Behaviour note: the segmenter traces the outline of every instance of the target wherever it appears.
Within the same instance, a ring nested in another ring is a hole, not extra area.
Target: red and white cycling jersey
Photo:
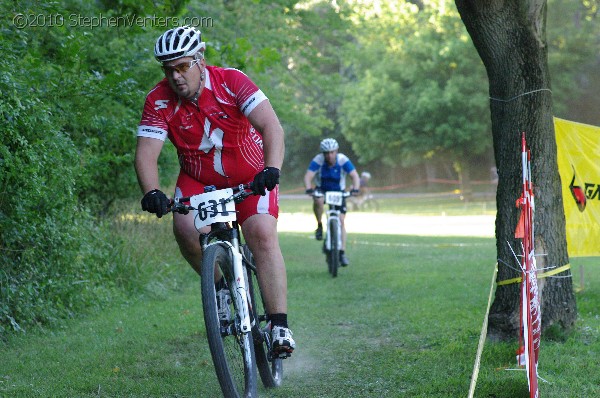
[[[254,129],[247,117],[256,106],[267,98],[261,90],[242,72],[236,69],[207,66],[205,87],[198,100],[198,105],[179,97],[170,87],[166,78],[159,82],[150,92],[147,97],[137,135],[164,140],[168,137],[177,149],[181,169],[191,177],[204,185],[215,185],[219,188],[228,187],[252,181],[257,172],[264,168],[264,159],[262,137],[261,133]]]

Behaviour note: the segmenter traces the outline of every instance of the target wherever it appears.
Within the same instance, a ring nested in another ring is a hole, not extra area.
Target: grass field
[[[495,261],[495,243],[493,238],[392,236],[350,234],[347,249],[352,263],[334,279],[328,275],[319,243],[313,240],[310,233],[282,233],[280,237],[288,269],[290,321],[298,349],[285,363],[285,384],[277,390],[260,389],[260,396],[268,397],[467,397]],[[59,330],[29,330],[27,334],[10,338],[0,346],[0,397],[219,397],[220,393],[206,343],[199,296],[199,281],[183,262],[170,235],[170,222],[145,217],[140,221],[122,224],[119,233],[130,234],[132,241],[144,242],[130,254],[141,257],[142,265],[162,275],[167,268],[169,277],[149,285],[145,295],[120,303],[105,311],[68,321]],[[540,349],[539,373],[547,382],[540,382],[540,397],[600,397],[600,313],[600,272],[597,259],[572,259],[575,286],[581,288],[580,272],[584,270],[584,288],[577,293],[579,319],[573,332],[559,340],[544,338]],[[526,376],[523,370],[514,370],[517,340],[507,343],[485,343],[475,397],[502,398],[528,397]]]
[[[399,194],[383,194],[375,192],[374,196],[379,206],[378,212],[390,213],[402,215],[471,215],[476,214],[481,215],[496,214],[496,208],[495,199],[488,197],[480,197],[468,202],[461,200],[460,196],[455,194],[427,194],[423,195]],[[283,196],[281,202],[281,209],[285,212],[312,212],[312,201],[309,196],[296,195],[289,197]]]

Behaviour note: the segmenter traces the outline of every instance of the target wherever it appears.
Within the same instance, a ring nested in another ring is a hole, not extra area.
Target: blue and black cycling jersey
[[[330,166],[326,163],[324,155],[320,153],[313,158],[309,165],[308,170],[315,172],[315,181],[317,188],[323,191],[341,191],[345,190],[346,184],[346,176],[355,169],[355,167],[347,156],[341,153],[337,153],[335,165]]]

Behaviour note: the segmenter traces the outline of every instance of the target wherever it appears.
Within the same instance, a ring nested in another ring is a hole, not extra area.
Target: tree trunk
[[[519,214],[515,204],[521,193],[521,163],[520,136],[524,131],[531,151],[531,162],[535,201],[535,250],[538,271],[568,265],[564,211],[557,162],[557,151],[553,123],[552,97],[547,59],[545,27],[546,0],[455,0],[460,15],[485,66],[488,75],[494,152],[499,178],[497,192],[496,242],[498,257],[498,282],[520,276],[520,267],[511,250],[518,254],[522,253],[520,241],[513,237]],[[542,319],[542,331],[555,324],[566,330],[575,323],[577,312],[570,270],[558,274],[562,278],[546,278],[538,280]],[[490,310],[488,332],[491,339],[509,340],[519,334],[519,283],[497,286],[494,302]]]

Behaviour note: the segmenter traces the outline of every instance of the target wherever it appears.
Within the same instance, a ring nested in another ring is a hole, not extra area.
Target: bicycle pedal
[[[280,359],[285,359],[291,356],[293,351],[282,351],[278,352],[271,352],[270,357],[271,360]]]
[[[290,352],[281,352],[283,353],[276,354],[272,354],[270,358],[268,358],[272,361],[276,360],[277,359],[286,359],[292,356],[292,353]]]

